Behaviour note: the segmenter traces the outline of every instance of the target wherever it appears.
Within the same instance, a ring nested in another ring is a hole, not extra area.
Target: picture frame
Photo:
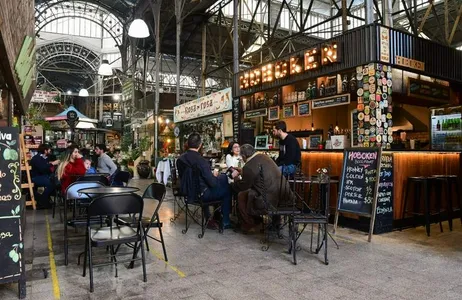
[[[311,114],[311,105],[310,101],[304,101],[306,102],[302,102],[298,103],[298,116],[310,116]]]
[[[253,147],[257,150],[264,150],[268,149],[268,136],[266,135],[255,136],[255,147]]]
[[[290,104],[292,105],[284,105],[283,108],[283,118],[290,118],[295,116],[295,104]]]
[[[270,121],[275,120],[279,120],[280,112],[280,107],[278,106],[273,106],[268,109],[268,120]]]
[[[322,136],[323,135],[310,135],[308,138],[308,148],[311,149],[317,149],[319,144],[321,144],[323,139]]]

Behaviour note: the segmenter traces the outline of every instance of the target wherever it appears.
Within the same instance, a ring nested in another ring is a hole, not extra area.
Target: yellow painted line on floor
[[[150,247],[150,252],[158,259],[162,261],[171,269],[176,272],[179,277],[182,278],[186,277],[186,274],[180,270],[176,267],[172,265],[167,261],[165,261],[165,260],[161,254],[155,251],[151,248]]]
[[[54,299],[60,299],[60,288],[58,279],[56,266],[53,248],[51,233],[50,226],[47,213],[45,215],[47,234],[48,245],[49,255],[50,269],[52,282]]]

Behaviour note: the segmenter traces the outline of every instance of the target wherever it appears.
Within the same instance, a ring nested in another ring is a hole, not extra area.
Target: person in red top
[[[79,152],[78,148],[74,145],[70,145],[66,150],[65,158],[64,159],[59,166],[57,170],[57,174],[58,180],[60,180],[62,192],[64,195],[69,185],[76,181],[79,176],[85,176],[86,170],[82,156]]]

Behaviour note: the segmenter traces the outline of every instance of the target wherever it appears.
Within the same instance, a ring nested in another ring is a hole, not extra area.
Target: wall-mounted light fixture
[[[325,65],[331,64],[339,61],[338,56],[338,44],[334,42],[335,43],[330,44],[326,44],[322,46],[322,64]]]
[[[290,74],[292,75],[301,73],[303,69],[303,61],[302,57],[298,56],[294,56],[290,58]]]
[[[268,64],[263,66],[262,69],[262,83],[271,82],[274,80],[274,65],[270,63]]]
[[[318,68],[320,64],[319,60],[320,54],[319,50],[317,48],[313,48],[315,49],[312,49],[305,51],[304,62],[305,60],[305,71],[308,70],[310,70]]]
[[[288,63],[284,60],[282,61],[280,61],[275,64],[275,79],[278,79],[286,77],[288,74]]]

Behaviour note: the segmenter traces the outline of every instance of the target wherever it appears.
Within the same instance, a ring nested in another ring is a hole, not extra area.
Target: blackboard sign
[[[391,232],[393,228],[393,153],[382,153],[381,164],[379,184],[378,190],[376,214],[374,230],[374,234],[378,234],[382,233]]]
[[[21,175],[19,151],[19,132],[17,128],[9,127],[0,128],[0,179],[1,177],[0,193],[0,283],[5,282],[18,281],[20,284],[20,298],[25,297],[24,252],[21,221],[24,205],[21,199],[21,184],[20,175]]]
[[[438,100],[446,102],[450,102],[450,91],[449,87],[433,83],[412,78],[408,78],[408,96],[411,96],[419,98]]]
[[[267,115],[267,108],[261,108],[256,110],[248,111],[244,112],[244,118],[248,119],[249,118],[263,117]]]
[[[381,148],[347,148],[344,152],[343,164],[341,178],[341,182],[337,210],[335,220],[335,227],[337,226],[338,216],[339,212],[346,212],[364,216],[371,217],[371,222],[369,234],[369,241],[370,241],[375,219],[375,210],[377,203],[377,191],[380,172],[381,152]]]
[[[239,98],[234,98],[233,101],[233,106],[232,110],[233,116],[233,141],[239,142],[240,121],[240,111]]]
[[[332,97],[328,97],[315,100],[312,100],[312,109],[318,109],[335,106],[350,104],[350,94],[344,94],[342,95]]]

